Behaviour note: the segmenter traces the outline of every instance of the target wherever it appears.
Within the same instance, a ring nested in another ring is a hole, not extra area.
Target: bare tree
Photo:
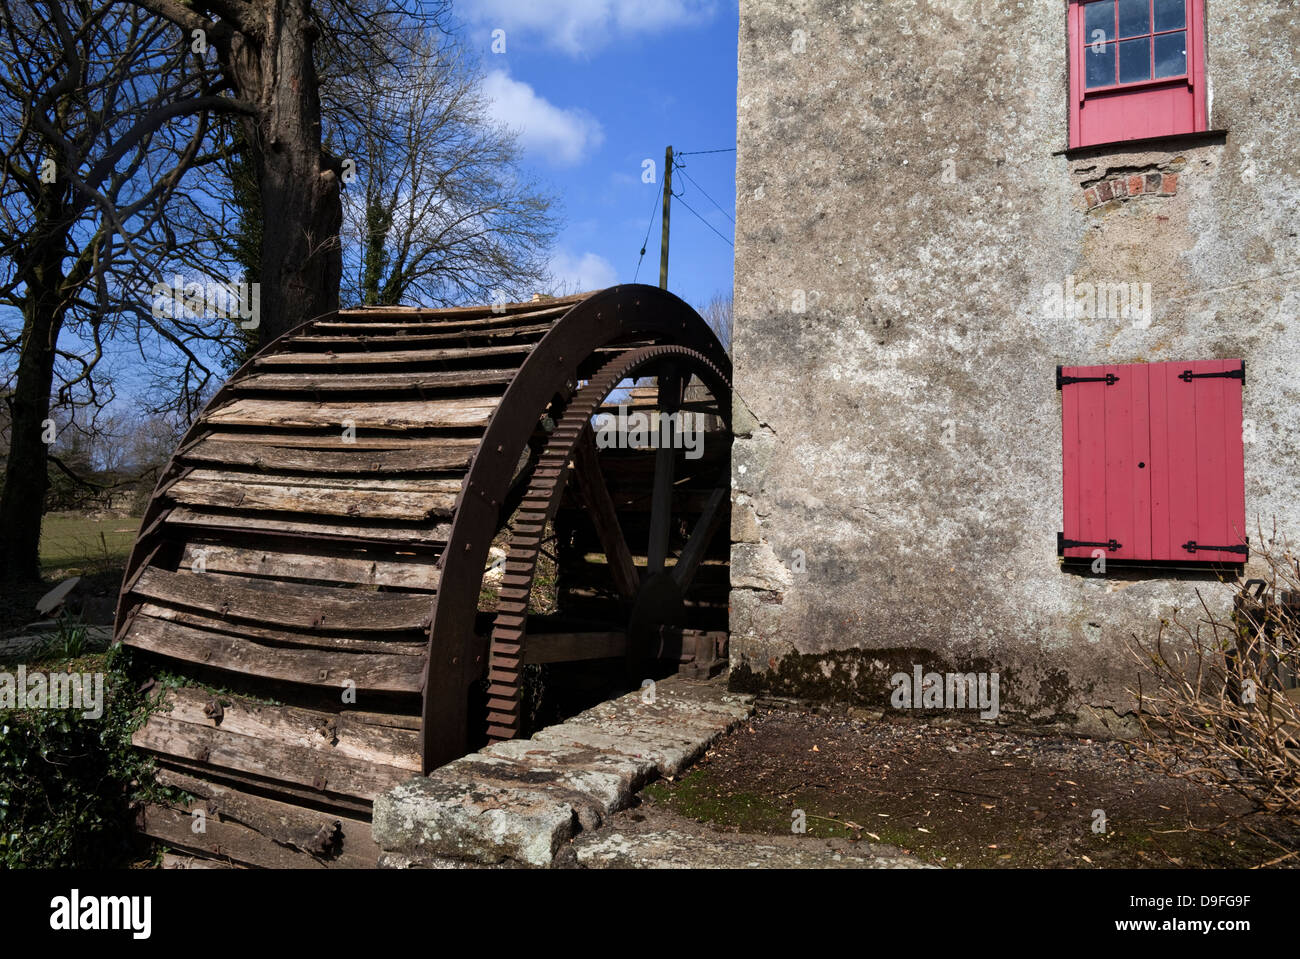
[[[328,149],[322,140],[321,63],[336,76],[345,76],[357,66],[382,60],[393,46],[384,39],[431,24],[437,30],[450,14],[450,0],[427,0],[406,11],[399,5],[372,0],[129,0],[181,27],[189,36],[213,49],[222,74],[237,94],[248,158],[258,187],[262,225],[261,301],[263,342],[318,315],[337,308],[342,261],[339,237],[342,221],[340,190],[345,158]]]
[[[479,71],[453,39],[423,32],[404,55],[390,58],[372,75],[352,78],[331,93],[334,98],[351,100],[347,109],[331,110],[345,117],[335,134],[359,165],[359,190],[344,191],[344,297],[348,302],[390,305],[404,301],[439,307],[471,300],[521,299],[541,288],[546,280],[546,255],[555,235],[554,202],[518,173],[520,154],[515,137],[491,121]]]
[[[730,353],[732,345],[732,332],[733,298],[731,294],[716,293],[705,305],[700,312],[707,325],[712,329],[725,349]]]
[[[206,112],[229,100],[198,58],[177,42],[171,27],[133,7],[78,0],[13,0],[0,5],[0,262],[0,305],[20,313],[22,323],[0,330],[0,348],[13,362],[8,372],[10,441],[0,502],[0,579],[35,579],[51,432],[51,396],[59,405],[101,409],[113,393],[96,373],[107,342],[125,326],[165,339],[192,356],[186,333],[157,322],[142,294],[177,245],[163,216],[188,170],[209,160],[210,132]]]

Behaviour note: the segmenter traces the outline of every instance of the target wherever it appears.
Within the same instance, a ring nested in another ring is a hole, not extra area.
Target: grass
[[[87,633],[86,626],[79,616],[62,615],[59,620],[57,633],[47,643],[46,650],[50,653],[69,659],[75,659],[82,656],[87,650]]]
[[[43,576],[50,578],[56,573],[77,575],[71,571],[91,572],[124,565],[140,525],[139,517],[127,517],[94,515],[88,516],[75,513],[49,513],[44,517],[40,547],[40,559]]]
[[[43,517],[39,556],[42,582],[22,583],[0,594],[0,636],[19,629],[38,618],[34,606],[56,583],[71,576],[82,576],[81,592],[89,590],[98,596],[113,596],[120,583],[122,572],[141,522],[138,517],[68,512],[50,512]],[[79,641],[74,632],[66,638],[72,648]],[[111,621],[111,609],[106,618],[86,620],[101,623]],[[101,608],[96,615],[105,615]]]

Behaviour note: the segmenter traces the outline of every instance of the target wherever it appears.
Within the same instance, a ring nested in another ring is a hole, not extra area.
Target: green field
[[[57,571],[78,570],[88,573],[124,565],[141,522],[138,517],[89,516],[73,513],[49,513],[44,517],[40,547],[42,574],[48,577]]]

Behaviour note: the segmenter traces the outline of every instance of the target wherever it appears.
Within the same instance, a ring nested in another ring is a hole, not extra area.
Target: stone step
[[[495,744],[401,785],[375,800],[373,834],[384,853],[380,861],[391,865],[518,864],[547,867],[571,837],[596,828],[630,804],[636,791],[657,776],[677,776],[723,734],[753,714],[752,697],[732,694],[720,683],[696,683],[672,677],[584,712],[531,738]]]

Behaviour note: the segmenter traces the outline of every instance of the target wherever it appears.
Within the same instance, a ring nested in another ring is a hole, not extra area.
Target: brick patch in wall
[[[1117,177],[1099,183],[1086,189],[1083,194],[1084,204],[1088,211],[1111,201],[1125,201],[1144,196],[1173,196],[1177,194],[1180,174],[1174,173],[1151,172]]]

